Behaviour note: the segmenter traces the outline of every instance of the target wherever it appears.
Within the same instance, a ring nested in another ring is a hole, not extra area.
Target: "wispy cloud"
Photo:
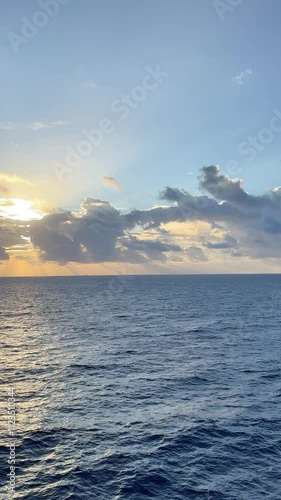
[[[6,182],[12,184],[18,183],[21,184],[25,184],[31,186],[32,186],[32,184],[31,182],[16,175],[12,175],[7,173],[0,173],[0,183]]]
[[[102,176],[102,181],[106,186],[118,191],[121,191],[122,189],[121,185],[113,178],[112,177],[104,176],[103,178]]]
[[[23,190],[25,193],[26,189],[28,189],[34,185],[28,180],[22,178],[16,175],[12,175],[8,173],[0,173],[0,195],[4,194],[5,196],[8,195],[10,196],[12,193],[16,196],[20,194]]]
[[[4,122],[0,123],[0,130],[14,131],[20,129],[27,129],[35,131],[48,128],[55,128],[59,126],[62,126],[67,125],[71,122],[68,121],[59,120],[51,122],[41,121],[36,121],[28,123],[12,122]]]
[[[92,89],[97,88],[97,86],[96,82],[95,82],[91,80],[83,82],[81,84],[82,89],[83,88],[88,88]]]
[[[243,71],[232,80],[239,85],[242,85],[248,81],[252,75],[252,70],[249,68]]]

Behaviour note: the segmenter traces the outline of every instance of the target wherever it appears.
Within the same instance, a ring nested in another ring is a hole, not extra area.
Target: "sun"
[[[15,220],[27,221],[41,218],[45,215],[43,212],[34,208],[34,202],[25,200],[18,198],[0,198],[0,217],[3,217]]]

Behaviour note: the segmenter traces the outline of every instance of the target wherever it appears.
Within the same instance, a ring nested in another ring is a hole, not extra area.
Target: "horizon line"
[[[36,276],[32,275],[6,276],[0,276],[0,280],[3,279],[22,279],[29,278],[27,279],[35,278],[33,279],[54,278],[97,278],[104,277],[113,278],[118,278],[135,277],[133,278],[142,277],[156,277],[161,276],[165,277],[172,276],[231,276],[281,276],[281,272],[279,273],[274,272],[270,273],[249,273],[246,272],[242,273],[173,273],[161,274],[157,273],[153,274],[98,274],[60,275],[47,275],[49,276],[40,275]]]

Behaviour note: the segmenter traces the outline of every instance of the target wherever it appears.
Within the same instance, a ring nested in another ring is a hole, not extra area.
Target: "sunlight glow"
[[[0,216],[2,217],[9,218],[15,220],[29,221],[30,220],[39,219],[43,217],[44,213],[37,209],[33,208],[33,202],[17,198],[0,198]]]

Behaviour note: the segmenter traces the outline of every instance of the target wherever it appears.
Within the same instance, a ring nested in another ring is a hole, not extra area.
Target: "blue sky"
[[[0,84],[1,101],[0,140],[2,155],[1,171],[27,179],[36,185],[33,195],[51,207],[78,208],[82,197],[89,196],[108,201],[123,212],[134,208],[142,210],[162,203],[158,198],[159,192],[168,186],[184,189],[193,194],[200,194],[197,177],[202,166],[219,165],[222,174],[243,179],[245,190],[256,195],[280,185],[281,150],[281,132],[272,132],[249,162],[250,154],[241,154],[241,144],[253,136],[268,128],[276,113],[281,124],[280,72],[279,51],[281,39],[280,23],[281,5],[279,0],[163,0],[136,2],[126,0],[98,2],[90,0],[25,0],[12,0],[1,5],[1,46],[2,76]],[[84,137],[83,130],[96,129],[104,118],[112,121],[114,130],[74,169],[59,181],[54,170],[54,164],[65,164],[66,148],[75,148]],[[158,67],[168,75],[122,120],[112,109],[112,103],[124,95],[131,94],[137,86],[141,86],[149,68],[154,70]],[[29,39],[19,39],[15,52],[15,37],[23,36],[27,20],[32,23],[38,14],[54,2],[58,12],[52,17],[46,13],[46,26],[36,29]],[[112,177],[120,184],[120,190],[104,181],[102,177]],[[229,166],[232,160],[237,162],[235,168]]]
[[[103,116],[107,116],[112,100],[129,91],[142,80],[147,66],[155,67],[158,63],[169,75],[165,82],[143,102],[106,142],[109,151],[102,168],[104,175],[112,175],[118,179],[137,206],[143,207],[166,185],[174,185],[196,191],[197,177],[187,173],[196,171],[203,165],[220,164],[222,169],[232,158],[240,162],[246,187],[256,193],[278,184],[281,155],[279,147],[281,136],[277,136],[251,164],[236,152],[238,144],[267,125],[272,115],[272,108],[281,108],[279,84],[279,50],[281,34],[279,24],[281,5],[277,0],[245,0],[220,20],[212,1],[145,1],[141,3],[126,1],[94,2],[90,0],[72,1],[61,7],[59,13],[26,44],[20,45],[18,54],[14,53],[7,37],[10,32],[21,34],[23,16],[29,19],[41,8],[36,1],[15,0],[2,6],[1,26],[2,94],[2,122],[69,121],[67,126],[35,132],[22,130],[2,133],[1,144],[6,170],[16,170],[17,174],[51,176],[51,163],[68,144],[76,144],[84,127],[95,127]],[[82,176],[87,182],[80,181],[75,194],[69,187],[69,203],[78,202],[93,180],[93,187],[98,181],[93,162],[87,158],[75,173],[76,181]],[[240,86],[232,80],[248,67],[253,71],[250,79]],[[113,197],[123,205],[129,204],[123,193],[109,193],[108,198]],[[20,145],[13,148],[10,141]],[[96,87],[92,88],[90,82],[96,83]]]

